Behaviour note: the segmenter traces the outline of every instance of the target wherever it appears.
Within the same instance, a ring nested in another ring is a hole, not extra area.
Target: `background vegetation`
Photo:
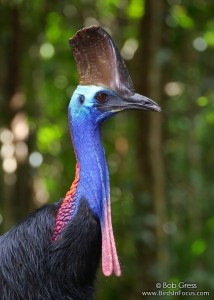
[[[197,283],[198,291],[210,291],[211,300],[214,286],[213,236],[214,232],[214,146],[213,142],[214,120],[214,80],[213,76],[214,58],[214,35],[213,2],[201,0],[114,0],[50,1],[2,0],[0,8],[0,85],[0,214],[1,232],[3,233],[34,209],[48,202],[53,202],[64,196],[73,179],[75,162],[70,140],[67,118],[67,109],[70,97],[78,82],[76,67],[67,40],[80,28],[94,24],[100,24],[111,33],[126,61],[137,91],[159,102],[163,110],[161,114],[153,113],[131,112],[118,115],[103,126],[103,137],[111,178],[114,229],[123,271],[122,278],[104,278],[100,272],[97,282],[97,300],[117,299],[142,299],[141,291],[154,291],[156,281]],[[172,296],[166,299],[180,299]],[[202,296],[198,299],[208,299]]]

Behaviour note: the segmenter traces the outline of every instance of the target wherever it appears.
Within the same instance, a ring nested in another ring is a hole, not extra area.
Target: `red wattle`
[[[109,199],[104,210],[105,211],[104,222],[102,225],[102,269],[103,273],[105,276],[109,276],[114,272],[116,276],[120,276],[121,275],[121,271],[118,257],[115,242],[112,225],[111,216],[111,203]]]

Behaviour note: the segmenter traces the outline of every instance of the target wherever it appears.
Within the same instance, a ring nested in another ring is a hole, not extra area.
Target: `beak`
[[[154,101],[148,98],[137,93],[132,94],[134,95],[125,95],[122,97],[117,95],[116,97],[110,97],[110,99],[104,103],[96,105],[99,110],[103,112],[110,112],[114,113],[119,112],[124,110],[133,109],[150,110],[160,112],[161,110],[160,106]]]
[[[148,98],[137,93],[136,93],[132,96],[127,97],[129,98],[123,98],[123,110],[128,109],[138,109],[147,110],[151,110],[155,111],[160,112],[161,110],[160,106],[154,101]]]

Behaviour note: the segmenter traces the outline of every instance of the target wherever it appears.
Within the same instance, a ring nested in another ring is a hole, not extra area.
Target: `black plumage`
[[[47,300],[74,299],[92,299],[92,295],[94,290],[93,284],[98,266],[101,252],[101,236],[100,225],[97,219],[88,206],[87,202],[82,200],[78,211],[72,222],[69,222],[59,238],[56,242],[52,241],[53,230],[56,214],[61,202],[61,201],[51,205],[47,205],[36,211],[26,219],[8,232],[0,237],[0,300],[35,300],[43,299]]]

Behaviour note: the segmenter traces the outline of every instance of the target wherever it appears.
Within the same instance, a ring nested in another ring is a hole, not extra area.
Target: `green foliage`
[[[143,16],[144,12],[144,1],[140,0],[131,0],[130,3],[129,7],[128,8],[128,15],[132,20],[132,18],[135,19],[139,19]]]
[[[172,17],[176,25],[177,25],[181,27],[189,29],[193,28],[194,24],[193,19],[189,16],[185,7],[180,5],[176,5],[172,7]]]
[[[40,127],[38,130],[37,135],[37,139],[38,149],[42,151],[43,152],[49,152],[52,154],[54,154],[56,147],[56,145],[54,145],[62,136],[62,128],[57,125],[53,125],[49,124],[46,126]]]
[[[204,240],[200,239],[196,240],[191,246],[191,253],[195,256],[199,256],[203,254],[206,249],[206,244]]]

